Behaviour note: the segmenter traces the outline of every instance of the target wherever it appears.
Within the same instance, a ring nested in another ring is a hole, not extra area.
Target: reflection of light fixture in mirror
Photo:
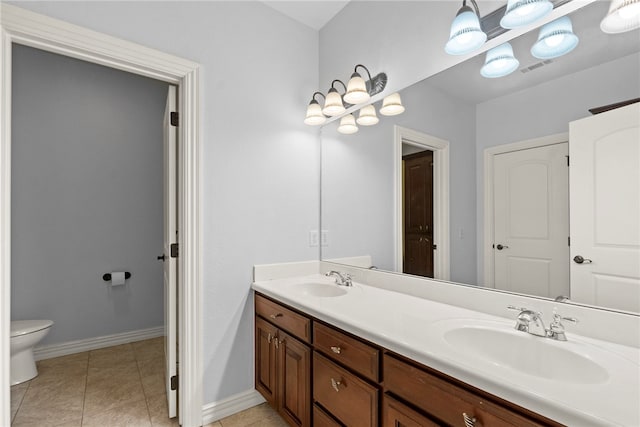
[[[326,116],[322,113],[322,109],[318,103],[315,98],[316,95],[321,95],[324,99],[324,95],[320,92],[315,92],[312,97],[307,109],[306,116],[303,122],[308,125],[319,125],[323,124],[326,120]]]
[[[338,115],[342,113],[346,110],[342,100],[342,98],[333,85],[337,82],[341,83],[346,91],[346,87],[342,81],[335,79],[332,83],[325,100],[324,108],[322,110],[323,114],[329,116],[333,116]]]
[[[359,125],[366,126],[374,125],[378,123],[379,119],[376,114],[375,107],[372,105],[367,105],[360,110],[357,122]]]
[[[517,69],[519,65],[519,61],[514,56],[512,46],[507,42],[488,51],[486,57],[485,63],[481,70],[481,76],[488,78],[496,78],[505,76],[511,73]]]
[[[511,29],[530,24],[542,18],[552,11],[553,5],[551,1],[547,0],[508,0],[507,7],[504,15],[500,21],[500,25],[504,28]]]
[[[372,79],[369,70],[364,66],[358,63],[355,67],[347,86],[346,92],[343,98],[345,102],[355,105],[368,101],[370,98],[365,81],[357,71],[358,67],[364,68],[371,82]]]
[[[382,107],[379,109],[380,114],[387,116],[392,116],[400,114],[404,112],[405,108],[402,104],[401,99],[399,93],[394,93],[384,98]]]
[[[573,50],[577,45],[579,41],[577,36],[573,32],[570,17],[564,16],[543,26],[539,33],[538,39],[531,49],[531,54],[535,57],[541,59],[549,59],[558,57],[566,54]]]
[[[353,134],[359,131],[357,125],[356,127],[356,122],[355,118],[353,114],[349,114],[341,118],[340,123],[337,129],[339,133],[346,134]]]
[[[612,0],[608,14],[605,17],[601,22],[600,27],[603,32],[608,33],[620,33],[640,28],[640,0]]]
[[[487,36],[481,29],[479,18],[479,11],[475,0],[470,0],[474,7],[475,11],[470,7],[466,5],[466,0],[464,0],[463,5],[457,13],[451,26],[450,37],[445,46],[446,53],[453,55],[462,55],[473,51],[483,45],[487,38]]]

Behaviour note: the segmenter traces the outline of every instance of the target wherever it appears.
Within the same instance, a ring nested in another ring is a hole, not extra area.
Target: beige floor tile
[[[147,404],[151,421],[153,427],[169,427],[178,426],[178,418],[169,419],[168,416],[167,401],[166,394],[152,396],[147,398]]]
[[[139,381],[140,377],[138,370],[137,363],[133,360],[129,361],[124,361],[117,365],[113,366],[95,367],[91,367],[88,369],[87,380],[87,385],[92,387],[105,382],[111,383],[134,380]]]
[[[57,358],[42,360],[37,362],[38,376],[31,381],[35,384],[43,382],[60,381],[66,378],[86,375],[88,363],[88,353],[86,352],[79,355],[70,355]]]
[[[12,427],[57,427],[61,426],[70,427],[80,427],[82,419],[82,406],[70,405],[63,404],[56,407],[42,407],[26,408],[21,406],[12,424]]]
[[[276,412],[267,404],[265,403],[253,407],[241,412],[220,420],[222,427],[237,427],[260,426],[260,423],[278,416]]]
[[[70,364],[74,364],[78,363],[80,364],[84,362],[86,364],[88,361],[89,356],[89,352],[81,352],[83,353],[78,353],[59,357],[41,360],[36,362],[39,369],[40,368],[46,366],[67,366]]]
[[[29,382],[25,382],[11,387],[10,391],[11,391],[10,399],[11,407],[11,419],[13,420],[22,402],[24,396],[30,384]]]
[[[204,426],[205,427],[222,427],[222,426],[219,421],[217,421],[212,423],[211,423]]]
[[[84,403],[84,414],[90,416],[119,407],[128,403],[132,404],[141,401],[145,401],[142,385],[139,378],[130,378],[120,381],[105,381],[93,384],[87,386]]]
[[[132,343],[136,359],[137,360],[144,360],[157,358],[164,357],[164,337],[160,337],[151,339]]]
[[[40,408],[49,408],[66,407],[72,410],[81,409],[83,404],[86,382],[84,377],[73,377],[61,382],[31,383],[24,396],[19,410],[34,411]]]
[[[141,378],[144,393],[147,398],[151,396],[159,395],[159,394],[164,396],[166,392],[166,388],[165,377],[163,374],[153,374],[155,375],[148,376]]]
[[[135,360],[135,354],[131,344],[125,344],[91,351],[89,354],[89,368],[108,367],[117,366],[125,362]]]
[[[164,374],[165,369],[165,361],[163,356],[159,358],[144,360],[140,360],[137,362],[140,373],[140,375],[142,378],[158,374]]]
[[[126,402],[118,406],[113,407],[106,410],[89,415],[85,412],[82,422],[82,426],[113,427],[150,427],[151,423],[147,406],[146,401],[143,400],[135,402]]]

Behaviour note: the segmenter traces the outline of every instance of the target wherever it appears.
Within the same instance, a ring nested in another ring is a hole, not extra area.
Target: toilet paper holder
[[[111,281],[112,278],[111,273],[105,273],[102,277],[104,281]],[[129,272],[125,272],[125,279],[129,279],[131,277],[131,273]]]

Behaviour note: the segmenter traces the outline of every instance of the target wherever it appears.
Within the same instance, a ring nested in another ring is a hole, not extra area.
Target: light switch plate
[[[309,233],[309,247],[317,247],[319,244],[319,235],[318,230],[310,230]]]
[[[329,231],[327,230],[321,230],[320,237],[320,242],[321,246],[328,246],[329,241],[328,240],[329,237],[328,236]]]

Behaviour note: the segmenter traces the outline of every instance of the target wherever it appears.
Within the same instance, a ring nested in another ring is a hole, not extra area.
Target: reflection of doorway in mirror
[[[407,144],[403,144],[402,168],[403,172],[403,272],[404,273],[434,278],[433,211],[433,151]]]
[[[545,139],[527,143],[524,148],[521,144],[501,146],[498,152],[493,152],[488,167],[491,185],[489,193],[490,199],[486,201],[489,208],[488,216],[492,230],[486,249],[492,261],[491,277],[487,277],[487,283],[498,289],[538,296],[554,298],[561,295],[569,295],[569,257],[568,144],[564,138],[563,142],[551,144]]]
[[[396,229],[395,233],[396,271],[439,279],[448,280],[450,276],[449,229],[449,142],[411,129],[395,126],[394,148],[395,152],[395,219]],[[420,152],[430,152],[430,160],[419,160],[414,166],[414,178],[430,175],[432,182],[425,192],[415,193],[418,198],[415,208],[422,212],[415,212],[415,220],[406,218],[404,197],[405,191],[403,167],[404,163],[403,157]],[[406,250],[415,254],[413,265],[405,265]],[[405,223],[410,223],[409,232],[405,237]]]

